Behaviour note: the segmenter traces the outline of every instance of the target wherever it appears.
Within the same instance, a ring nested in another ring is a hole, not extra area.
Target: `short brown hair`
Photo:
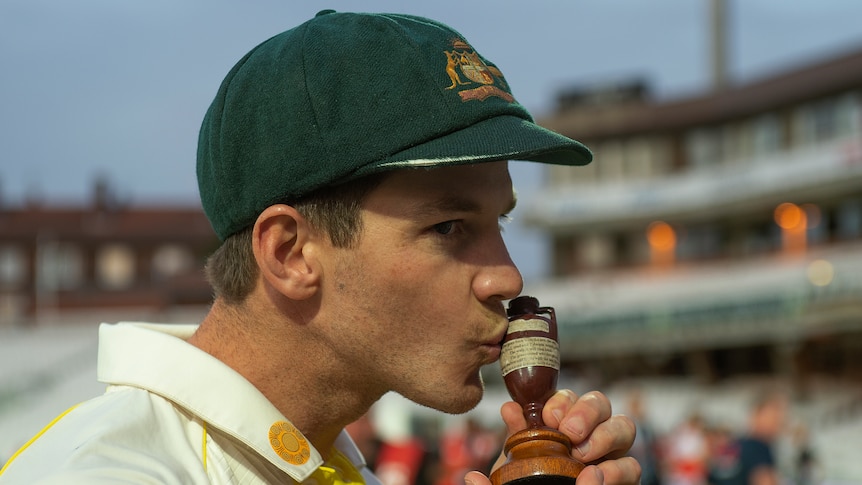
[[[362,227],[360,212],[362,202],[369,193],[380,184],[385,177],[385,173],[368,176],[339,185],[322,188],[306,195],[295,201],[286,201],[282,202],[294,207],[315,228],[323,231],[335,247],[350,248],[358,241]],[[215,298],[222,298],[228,303],[234,304],[241,303],[253,289],[258,273],[258,268],[252,252],[251,241],[253,230],[253,224],[227,237],[223,243],[207,260],[205,271],[206,277],[213,289]]]

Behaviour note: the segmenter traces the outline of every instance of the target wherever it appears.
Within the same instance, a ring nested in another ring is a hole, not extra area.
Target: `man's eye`
[[[454,227],[454,221],[446,221],[433,226],[434,230],[439,234],[443,235],[447,235],[451,233]]]

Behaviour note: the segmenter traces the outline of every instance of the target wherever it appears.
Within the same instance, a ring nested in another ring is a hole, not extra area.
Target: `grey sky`
[[[703,90],[709,79],[709,0],[500,0],[408,2],[394,0],[293,2],[270,0],[3,0],[0,4],[0,203],[17,203],[30,194],[57,203],[86,201],[95,175],[105,174],[122,198],[134,203],[197,202],[194,166],[196,139],[200,121],[223,76],[240,57],[264,39],[305,21],[321,9],[406,12],[431,17],[453,26],[504,72],[520,102],[538,116],[551,110],[558,90],[568,85],[643,76],[661,97],[672,97]],[[855,0],[732,0],[729,4],[730,75],[744,80],[820,56],[862,47],[862,3]],[[520,189],[529,193],[536,185],[539,171],[516,167],[516,175],[525,177]]]

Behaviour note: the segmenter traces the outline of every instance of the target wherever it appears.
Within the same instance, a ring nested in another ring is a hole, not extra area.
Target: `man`
[[[780,391],[768,390],[755,397],[749,418],[748,429],[745,435],[733,440],[713,455],[709,484],[722,485],[778,485],[781,481],[777,468],[773,447],[776,440],[785,429],[788,403],[786,394]]]
[[[499,224],[515,204],[506,160],[514,158],[573,165],[588,163],[592,155],[581,144],[536,126],[512,96],[502,75],[451,28],[427,19],[401,15],[346,14],[324,11],[308,22],[268,40],[249,52],[228,74],[205,117],[200,134],[197,171],[203,207],[223,244],[209,260],[206,271],[217,296],[201,326],[107,325],[101,328],[99,379],[111,385],[106,395],[72,409],[11,460],[0,478],[1,483],[183,483],[376,483],[343,428],[364,414],[383,393],[395,391],[420,404],[453,414],[472,409],[484,394],[479,369],[497,360],[507,324],[502,303],[518,295],[523,284],[501,238]],[[624,457],[634,438],[634,426],[625,416],[611,416],[610,402],[598,392],[579,397],[567,390],[554,396],[544,408],[545,422],[572,437],[574,457],[589,463],[577,483],[637,483],[639,468],[635,460]],[[511,433],[526,426],[517,404],[507,402],[501,414]],[[476,485],[489,483],[484,474],[470,471],[464,479]]]
[[[641,390],[635,389],[629,392],[627,414],[637,427],[636,437],[629,451],[629,455],[636,458],[641,467],[641,485],[658,485],[662,484],[659,454],[660,440],[650,420],[646,410],[645,399]]]

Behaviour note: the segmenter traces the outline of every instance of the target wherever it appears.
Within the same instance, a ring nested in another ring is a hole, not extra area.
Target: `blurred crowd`
[[[348,430],[365,457],[367,462],[385,485],[462,485],[464,476],[468,471],[479,470],[488,473],[500,454],[505,435],[503,428],[492,429],[473,419],[468,418],[439,432],[433,426],[419,430],[411,436],[389,441],[381,440],[369,414],[349,426]]]
[[[696,412],[690,414],[667,433],[657,434],[647,419],[640,395],[636,392],[630,396],[627,413],[636,421],[639,433],[630,453],[639,460],[643,468],[642,485],[814,485],[818,482],[815,457],[809,442],[806,428],[798,425],[791,430],[788,415],[788,398],[782,391],[765,390],[754,398],[750,405],[746,428],[735,432],[723,426],[710,423]],[[793,458],[789,468],[780,466],[777,450],[778,439],[788,433],[792,434]]]
[[[657,433],[647,418],[640,393],[633,392],[629,397],[625,411],[637,424],[638,434],[630,454],[638,459],[643,469],[642,485],[813,485],[818,483],[816,458],[809,444],[807,430],[798,425],[791,429],[788,417],[788,399],[782,392],[765,391],[751,402],[746,429],[737,432],[708,422],[695,412],[681,418],[679,423],[667,432]],[[385,485],[461,485],[466,471],[478,470],[488,473],[500,455],[505,436],[504,429],[491,429],[470,418],[439,432],[431,428],[419,430],[408,437],[392,441],[381,440],[370,417],[366,416],[347,428],[373,468]],[[792,436],[793,456],[791,466],[779,467],[776,447],[779,436]]]

